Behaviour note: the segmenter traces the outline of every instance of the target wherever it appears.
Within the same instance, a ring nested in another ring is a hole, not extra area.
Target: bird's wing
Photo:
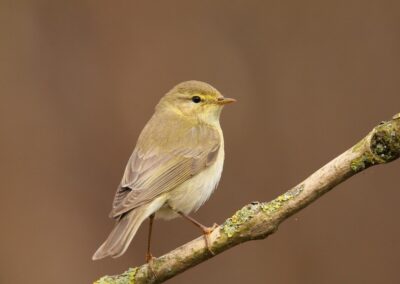
[[[221,138],[217,129],[211,126],[205,125],[179,125],[179,131],[176,126],[169,129],[164,127],[163,131],[154,132],[154,122],[150,121],[143,131],[136,147],[127,165],[121,184],[116,193],[111,214],[110,215],[115,218],[139,206],[147,203],[161,194],[173,189],[182,183],[211,165],[215,162],[221,143]],[[142,143],[146,140],[146,144]]]

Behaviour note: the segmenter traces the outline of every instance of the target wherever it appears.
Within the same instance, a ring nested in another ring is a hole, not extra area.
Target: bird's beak
[[[218,97],[217,103],[221,105],[229,104],[232,103],[236,102],[236,100],[232,98],[228,98],[220,97],[219,99]]]

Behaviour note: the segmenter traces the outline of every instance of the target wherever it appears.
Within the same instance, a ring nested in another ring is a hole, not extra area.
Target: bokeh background
[[[113,196],[128,158],[139,134],[161,96],[178,82],[193,79],[209,82],[227,96],[237,98],[239,102],[224,110],[222,121],[226,142],[226,162],[222,180],[214,196],[194,216],[205,224],[220,223],[248,202],[270,200],[297,183],[363,137],[374,125],[400,111],[400,1],[335,1],[145,1],[8,1],[0,0],[0,169],[1,187],[0,210],[0,283],[90,283],[101,276],[119,273],[144,262],[147,223],[141,228],[126,254],[120,258],[93,262],[90,257],[112,229],[113,223],[108,216]],[[266,240],[248,243],[230,250],[172,279],[173,283],[399,283],[400,240],[399,215],[399,161],[385,166],[375,167],[349,180],[283,224],[277,232]],[[160,255],[198,236],[198,230],[183,220],[155,223],[154,254]]]

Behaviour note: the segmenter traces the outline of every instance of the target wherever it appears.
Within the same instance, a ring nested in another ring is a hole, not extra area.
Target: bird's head
[[[165,111],[173,111],[190,119],[193,119],[208,123],[218,122],[221,111],[224,105],[235,102],[236,100],[222,96],[218,90],[206,83],[198,81],[186,81],[177,85],[166,94],[161,100],[157,107],[157,110]]]

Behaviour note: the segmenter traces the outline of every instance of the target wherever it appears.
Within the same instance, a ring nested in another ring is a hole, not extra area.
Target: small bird
[[[106,240],[94,254],[93,260],[101,259],[108,256],[115,258],[120,256],[126,251],[142,222],[148,218],[150,220],[146,261],[150,262],[153,258],[150,249],[151,232],[154,218],[159,218],[168,220],[180,216],[184,217],[201,229],[205,237],[207,247],[212,253],[207,236],[214,230],[201,224],[192,218],[188,214],[199,209],[210,196],[218,184],[222,173],[224,158],[224,141],[219,119],[223,106],[237,100],[223,97],[218,90],[206,83],[198,81],[187,81],[177,85],[161,98],[155,109],[155,112],[142,131],[138,139],[137,144],[128,162],[121,182],[115,195],[110,216],[116,220],[116,225]]]

